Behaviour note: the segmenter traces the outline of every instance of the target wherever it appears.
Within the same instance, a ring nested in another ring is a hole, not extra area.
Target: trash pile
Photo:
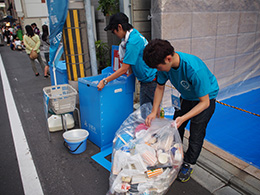
[[[161,195],[165,194],[170,186],[176,178],[183,160],[183,152],[182,143],[177,129],[171,124],[175,121],[164,119],[154,119],[149,128],[144,124],[145,120],[140,116],[148,116],[142,112],[145,112],[149,114],[150,108],[144,105],[129,116],[124,122],[116,133],[113,143],[112,166],[110,177],[110,188],[108,194],[123,195]]]

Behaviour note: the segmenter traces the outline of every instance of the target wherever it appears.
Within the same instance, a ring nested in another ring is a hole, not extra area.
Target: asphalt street
[[[45,79],[38,63],[37,67],[41,76],[36,77],[31,67],[30,61],[25,51],[12,51],[8,46],[0,46],[0,53],[10,86],[16,107],[21,121],[21,125],[24,132],[32,159],[36,169],[38,178],[34,178],[40,182],[42,190],[45,195],[105,195],[109,188],[109,172],[90,157],[100,151],[98,147],[89,141],[87,141],[87,147],[86,151],[78,155],[70,154],[64,146],[63,143],[62,131],[51,133],[51,141],[48,140],[47,127],[46,119],[44,114],[43,97],[43,88],[51,85],[50,78]],[[0,87],[0,108],[1,112],[0,129],[1,133],[0,140],[0,195],[7,195],[38,194],[25,190],[25,186],[31,183],[27,180],[23,181],[23,172],[19,162],[12,132],[16,130],[11,128],[11,122],[7,107],[2,80],[3,76],[3,72],[1,72]],[[186,183],[182,183],[178,181],[174,182],[167,193],[167,195],[207,195],[211,193],[192,179]]]

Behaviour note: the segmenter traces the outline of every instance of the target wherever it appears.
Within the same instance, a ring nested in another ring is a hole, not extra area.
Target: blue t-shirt
[[[175,88],[180,92],[183,99],[194,101],[198,101],[200,96],[201,97],[209,94],[209,99],[216,98],[219,90],[218,84],[216,79],[214,75],[210,71],[202,60],[197,57],[193,55],[180,52],[176,52],[180,58],[180,64],[178,69],[171,68],[170,72],[158,71],[157,76],[157,80],[158,84],[163,85],[169,79]]]
[[[155,69],[149,68],[143,60],[143,51],[145,47],[148,43],[146,39],[135,29],[133,29],[133,30],[130,34],[130,35],[126,44],[126,50],[125,55],[123,61],[123,63],[131,65],[134,74],[140,82],[150,82],[154,80],[155,79],[157,70]]]

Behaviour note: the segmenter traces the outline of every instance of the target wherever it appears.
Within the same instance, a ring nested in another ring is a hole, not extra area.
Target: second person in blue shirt
[[[144,60],[150,68],[154,68],[158,70],[157,79],[158,84],[155,93],[153,108],[151,114],[146,117],[146,124],[149,126],[151,122],[156,116],[162,99],[166,81],[169,80],[172,84],[181,94],[180,101],[181,105],[181,109],[176,109],[174,115],[175,122],[182,140],[184,135],[186,125],[187,125],[190,120],[190,133],[188,147],[187,151],[184,154],[184,162],[178,175],[178,179],[183,182],[188,181],[193,171],[193,168],[196,163],[201,151],[206,132],[206,128],[215,110],[215,99],[217,96],[219,89],[216,77],[213,75],[202,60],[196,56],[181,52],[175,52],[174,47],[167,40],[155,39],[150,41],[144,50]]]

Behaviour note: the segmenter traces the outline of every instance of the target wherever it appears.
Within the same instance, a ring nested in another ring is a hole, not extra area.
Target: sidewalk
[[[199,158],[196,166],[193,173],[192,178],[212,193],[212,194],[219,195],[225,194],[230,195],[242,194],[259,195],[260,193],[260,170],[253,166],[247,163],[224,151],[214,145],[210,143],[205,140],[201,154]],[[186,131],[185,134],[184,144],[184,148],[187,148],[187,138],[190,132]]]

